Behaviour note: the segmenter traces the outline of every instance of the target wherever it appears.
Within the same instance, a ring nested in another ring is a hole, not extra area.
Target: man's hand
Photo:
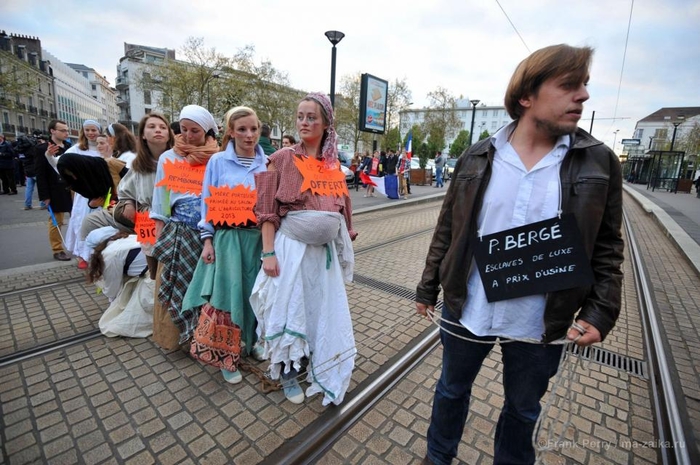
[[[602,340],[601,334],[597,328],[584,320],[578,318],[568,331],[567,335],[567,339],[574,341],[579,346],[584,347],[589,346]]]
[[[435,310],[434,305],[427,305],[422,303],[416,302],[416,310],[417,314],[418,314],[430,320],[431,320]]]

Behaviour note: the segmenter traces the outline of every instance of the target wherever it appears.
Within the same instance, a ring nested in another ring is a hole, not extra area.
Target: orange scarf
[[[173,148],[174,152],[186,159],[189,164],[193,166],[206,164],[212,155],[220,151],[216,139],[212,137],[206,137],[205,145],[199,146],[195,146],[185,143],[184,138],[181,133],[175,136],[175,144]]]

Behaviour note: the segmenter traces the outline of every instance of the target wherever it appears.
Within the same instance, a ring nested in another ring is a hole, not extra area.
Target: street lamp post
[[[674,127],[671,144],[670,149],[670,151],[673,151],[674,147],[675,139],[676,137],[677,127],[683,123],[684,117],[683,115],[679,115],[677,121],[672,123]]]
[[[616,138],[619,131],[619,129],[618,129],[614,131],[614,139],[612,149],[614,153],[615,150]]]
[[[336,61],[336,45],[344,38],[345,34],[339,31],[328,31],[324,34],[332,44],[332,50],[331,73],[330,94],[330,98],[333,109],[334,108],[335,92],[335,83]]]
[[[477,99],[473,99],[475,100],[469,100],[472,105],[472,114],[470,130],[470,138],[468,147],[472,146],[475,116],[475,112],[476,106],[481,101]]]
[[[211,106],[210,93],[210,85],[211,79],[218,79],[220,75],[216,73],[212,73],[211,77],[207,81],[207,110],[211,113],[213,113]]]

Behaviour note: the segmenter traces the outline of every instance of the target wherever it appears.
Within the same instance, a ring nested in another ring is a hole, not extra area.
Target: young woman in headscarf
[[[255,174],[266,170],[267,157],[258,142],[262,125],[253,109],[246,107],[236,107],[230,111],[224,139],[228,142],[223,151],[213,156],[207,165],[203,186],[201,207],[202,215],[199,225],[203,247],[199,262],[181,308],[185,311],[204,305],[202,312],[208,311],[208,307],[229,313],[232,324],[240,328],[240,339],[235,341],[242,350],[237,354],[231,350],[235,368],[240,354],[250,354],[255,346],[256,339],[256,319],[249,300],[254,283],[261,265],[260,257],[262,246],[261,234],[252,208],[255,201]],[[216,198],[216,192],[226,188],[231,194],[235,188],[237,199],[249,195],[252,201],[245,209],[238,209],[229,216],[216,216],[209,207],[209,201]],[[224,379],[232,385],[243,380],[240,370],[228,370],[221,368]],[[263,355],[259,350],[258,358]]]
[[[118,123],[112,123],[107,128],[106,132],[109,138],[110,145],[113,147],[113,157],[121,160],[126,163],[126,167],[130,169],[133,161],[136,159],[136,140],[133,134],[124,126]]]
[[[65,245],[68,251],[78,258],[78,268],[87,270],[90,253],[90,249],[81,238],[80,232],[83,219],[89,214],[91,209],[88,205],[88,200],[80,194],[76,193],[73,199],[73,204],[67,229],[65,239]],[[80,131],[78,144],[74,145],[67,150],[66,155],[70,153],[93,157],[99,157],[96,140],[102,129],[101,125],[97,121],[88,119],[84,121]]]
[[[205,168],[212,155],[220,151],[216,139],[217,125],[212,115],[205,108],[195,105],[187,105],[180,112],[180,134],[176,136],[173,149],[166,151],[158,160],[150,217],[155,220],[156,240],[153,256],[159,263],[160,284],[157,299],[164,310],[168,312],[179,333],[178,341],[155,340],[165,349],[172,349],[187,342],[197,324],[200,309],[192,309],[186,312],[182,311],[182,302],[202,251],[198,225],[201,218],[201,194]]]
[[[262,266],[254,286],[251,303],[258,319],[258,331],[264,344],[264,355],[271,360],[270,375],[274,379],[282,378],[286,398],[296,404],[304,401],[304,393],[296,380],[303,356],[310,358],[306,380],[311,384],[305,395],[323,393],[323,405],[341,403],[349,386],[356,351],[348,302],[343,281],[352,281],[354,258],[351,240],[357,236],[351,225],[351,202],[337,156],[337,137],[333,125],[333,111],[329,100],[324,94],[314,93],[305,97],[298,106],[296,126],[302,142],[279,150],[269,157],[268,172],[256,174],[257,200],[255,211],[263,237]]]

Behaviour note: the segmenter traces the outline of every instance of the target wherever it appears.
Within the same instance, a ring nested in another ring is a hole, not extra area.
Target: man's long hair
[[[560,44],[547,47],[536,51],[520,63],[512,76],[505,95],[505,106],[511,118],[515,120],[519,119],[524,113],[524,108],[520,105],[519,100],[531,96],[536,96],[542,84],[549,79],[567,75],[572,84],[579,85],[587,81],[593,52],[592,47],[574,47],[564,44]]]

